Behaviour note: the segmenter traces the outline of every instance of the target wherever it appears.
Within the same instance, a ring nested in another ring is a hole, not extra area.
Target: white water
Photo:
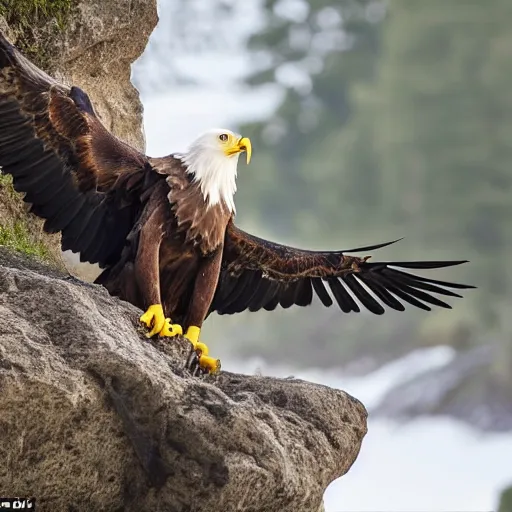
[[[469,426],[450,419],[423,419],[404,425],[382,420],[372,420],[370,415],[368,432],[359,457],[347,475],[332,484],[325,494],[326,512],[351,511],[425,511],[437,512],[458,511],[488,511],[496,509],[498,494],[502,488],[512,483],[512,435],[481,434]],[[173,55],[175,69],[190,70],[189,74],[202,78],[197,86],[169,85],[166,95],[155,97],[150,88],[142,87],[148,154],[156,156],[184,150],[194,137],[208,128],[220,126],[235,129],[238,122],[264,117],[270,113],[278,100],[275,90],[254,92],[240,86],[237,80],[251,64],[239,50],[250,26],[250,22],[237,24],[239,35],[234,34],[223,52],[203,55]],[[257,367],[269,376],[294,376],[345,390],[360,399],[369,408],[376,405],[385,392],[401,380],[432,367],[443,365],[453,357],[448,349],[432,349],[413,354],[362,379],[344,379],[332,372],[310,370],[297,372],[291,369],[266,366],[258,361],[240,363],[223,356],[223,367],[232,371],[252,373]],[[157,73],[166,68],[165,53],[155,52],[154,59],[149,47],[144,69],[135,65],[134,72],[139,84],[144,85],[145,72]],[[169,29],[161,22],[154,36],[164,38]],[[258,0],[245,0],[242,10],[246,13],[249,6],[257,6]],[[172,0],[166,0],[160,7],[173,4]]]

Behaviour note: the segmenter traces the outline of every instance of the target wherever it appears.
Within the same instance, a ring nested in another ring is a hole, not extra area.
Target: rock
[[[142,108],[137,91],[130,82],[131,64],[141,55],[158,20],[156,0],[72,0],[70,9],[55,10],[55,16],[37,16],[37,10],[25,17],[32,17],[30,29],[25,28],[26,20],[20,19],[15,6],[14,14],[6,13],[7,21],[13,20],[8,35],[33,62],[63,82],[81,87],[89,94],[99,115],[110,130],[125,141],[143,150],[145,145],[142,129]],[[29,0],[18,0],[25,3]],[[27,41],[30,35],[30,46]],[[43,3],[48,0],[39,0]]]
[[[61,5],[71,5],[69,9],[54,7],[58,2],[38,1],[39,8],[29,9],[26,5],[32,0],[16,0],[12,7],[1,7],[0,27],[10,39],[20,47],[34,63],[66,84],[79,86],[88,93],[99,116],[109,130],[122,139],[140,150],[144,150],[145,142],[142,127],[142,107],[138,93],[130,81],[131,65],[144,51],[149,37],[157,22],[156,0],[75,0],[60,2]],[[60,235],[42,235],[42,222],[30,215],[26,223],[30,237],[39,241],[43,238],[56,259],[60,259]],[[64,261],[69,270],[87,280],[93,280],[98,273],[98,267],[80,263],[66,251]],[[12,198],[0,192],[0,203],[8,203],[11,210]],[[10,221],[0,214],[3,223]],[[40,13],[49,12],[46,16]],[[21,16],[21,12],[29,13]]]
[[[112,297],[100,286],[86,284],[20,256],[0,249],[0,411],[0,460],[0,493],[4,496],[36,496],[38,510],[63,510],[190,511],[319,512],[324,491],[330,482],[346,473],[356,459],[366,430],[366,411],[363,405],[345,392],[298,380],[240,375],[224,371],[220,375],[193,378],[183,368],[190,346],[183,338],[167,341],[147,341],[136,322],[141,310]]]
[[[144,51],[149,37],[157,23],[156,0],[82,0],[78,4],[58,46],[55,50],[55,55],[50,66],[66,82],[83,88],[90,96],[97,112],[108,129],[126,142],[141,150],[146,148],[142,126],[142,108],[137,91],[130,81],[131,65]]]

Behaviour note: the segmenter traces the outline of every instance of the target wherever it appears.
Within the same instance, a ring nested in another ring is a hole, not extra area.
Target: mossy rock
[[[72,6],[72,0],[0,0],[0,13],[5,17],[7,22],[17,26],[22,25],[26,26],[35,22],[44,21],[54,17],[59,23],[63,23]]]
[[[24,254],[35,257],[41,261],[51,264],[56,267],[63,268],[63,263],[60,254],[60,238],[56,235],[48,235],[43,230],[43,221],[32,215],[28,214],[21,195],[14,190],[11,176],[0,174],[0,246],[8,247]]]
[[[58,44],[59,36],[65,28],[77,0],[0,0],[0,15],[2,19],[2,29],[11,40],[33,61],[47,71],[51,71],[50,56],[53,44]],[[10,248],[61,268],[63,264],[60,249],[60,236],[46,234],[43,229],[43,221],[29,214],[20,194],[13,189],[11,176],[2,175],[0,169],[0,245]]]
[[[46,69],[50,62],[48,43],[58,37],[65,29],[76,4],[78,0],[0,0],[0,14],[4,18],[14,35],[16,44],[27,57]]]

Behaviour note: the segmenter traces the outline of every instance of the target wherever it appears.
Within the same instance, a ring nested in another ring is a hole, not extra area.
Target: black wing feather
[[[260,286],[261,291],[253,298],[252,303],[249,307],[249,311],[257,311],[265,307],[276,296],[276,292],[281,285],[276,281],[271,281],[262,279]]]
[[[352,312],[360,312],[360,308],[338,279],[336,278],[329,278],[328,283],[334,296],[343,312],[347,313]]]
[[[444,295],[458,298],[462,298],[462,296],[450,290],[437,285],[432,284],[416,279],[414,275],[392,269],[387,269],[386,275],[387,275],[397,282],[401,282],[406,285],[411,287],[420,289]]]
[[[297,281],[297,290],[295,302],[296,305],[304,307],[310,305],[313,299],[313,291],[311,281],[311,279],[305,279]]]
[[[325,307],[333,305],[333,296],[343,313],[360,312],[361,307],[377,315],[381,315],[386,311],[384,306],[397,311],[404,311],[407,304],[426,311],[431,311],[431,305],[444,308],[452,307],[432,294],[461,297],[450,289],[474,288],[467,285],[437,280],[404,272],[400,269],[431,270],[463,264],[465,260],[450,261],[370,262],[365,258],[347,255],[345,251],[318,251],[302,250],[261,239],[245,232],[230,223],[226,235],[221,274],[210,312],[216,311],[220,314],[228,314],[245,310],[256,311],[262,308],[268,311],[274,310],[279,305],[285,309],[294,305],[306,306],[311,304],[314,293]],[[396,242],[392,242],[353,249],[349,252],[360,252],[381,248]],[[247,293],[245,289],[249,275],[252,293]],[[332,298],[325,286],[326,281],[331,291]]]
[[[370,275],[364,274],[359,274],[358,278],[365,283],[368,287],[384,304],[393,309],[397,311],[404,311],[405,309],[404,305],[399,301],[384,287],[374,280],[372,280]]]
[[[275,309],[279,303],[280,298],[278,294],[275,294],[274,296],[270,298],[266,304],[262,307],[267,311],[271,311]]]
[[[375,314],[380,315],[384,313],[385,309],[364,288],[356,279],[353,274],[347,274],[343,279],[344,282],[350,289],[360,302],[370,311]]]
[[[397,286],[392,282],[388,280],[382,275],[374,275],[374,280],[381,284],[385,288],[392,293],[396,295],[400,298],[404,300],[408,303],[420,309],[427,311],[431,311],[431,308],[415,298],[403,290],[401,286]]]
[[[254,296],[252,297],[251,304],[248,309],[253,312],[258,310],[262,308],[264,303],[268,300],[268,294],[272,285],[272,282],[264,279],[261,279],[258,284]]]
[[[313,278],[311,279],[313,286],[313,288],[316,294],[321,301],[324,306],[329,307],[333,304],[333,301],[330,295],[329,295],[321,278]]]
[[[62,231],[62,249],[81,253],[81,260],[106,266],[119,259],[126,239],[143,207],[140,199],[147,169],[151,168],[147,157],[121,142],[107,131],[96,116],[87,94],[76,87],[69,88],[58,83],[23,57],[0,33],[0,165],[2,172],[12,176],[15,190],[25,194],[24,200],[30,204],[30,211],[46,220],[43,228],[48,232]],[[139,176],[131,190],[124,189],[120,177]],[[99,180],[106,185],[98,188]]]

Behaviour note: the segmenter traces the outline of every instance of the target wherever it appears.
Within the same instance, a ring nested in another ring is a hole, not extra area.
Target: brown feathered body
[[[149,160],[156,169],[165,176],[165,180],[159,180],[146,190],[147,199],[135,224],[126,239],[119,261],[104,271],[95,282],[105,286],[111,294],[119,297],[143,309],[149,306],[143,287],[139,286],[138,275],[143,281],[150,274],[152,246],[160,240],[158,258],[161,298],[164,309],[175,322],[193,325],[193,319],[187,319],[188,307],[191,301],[197,275],[203,267],[221,254],[227,225],[232,215],[224,202],[208,208],[198,183],[194,183],[190,174],[185,173],[182,162],[172,157]],[[203,283],[204,289],[216,289],[218,275],[212,275],[208,282]]]
[[[0,164],[4,173],[12,174],[15,190],[22,192],[33,213],[45,219],[45,231],[62,233],[62,249],[79,253],[82,261],[97,263],[104,269],[97,281],[111,292],[143,309],[162,302],[166,314],[179,324],[200,326],[209,313],[216,311],[221,314],[310,305],[315,294],[326,307],[336,302],[344,313],[359,312],[362,307],[376,314],[384,314],[384,306],[401,312],[405,303],[426,310],[432,305],[449,308],[437,295],[461,297],[451,290],[468,286],[414,275],[402,269],[430,269],[456,265],[463,261],[373,262],[345,253],[374,250],[389,244],[383,244],[346,251],[307,251],[263,240],[247,233],[235,226],[231,210],[222,200],[213,205],[206,202],[200,182],[177,155],[152,159],[114,137],[99,120],[86,93],[76,87],[65,87],[33,65],[0,35]]]

